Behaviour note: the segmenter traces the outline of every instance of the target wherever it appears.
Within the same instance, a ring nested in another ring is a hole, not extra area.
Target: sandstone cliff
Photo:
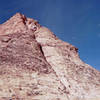
[[[78,54],[78,49],[72,45],[61,40],[54,35],[50,30],[45,27],[41,26],[37,21],[33,19],[27,18],[23,15],[19,13],[17,13],[6,22],[0,25],[0,100],[100,100],[100,72],[88,65],[81,61]]]

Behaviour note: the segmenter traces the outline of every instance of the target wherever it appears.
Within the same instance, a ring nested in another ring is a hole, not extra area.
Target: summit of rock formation
[[[7,21],[4,23],[0,25],[0,100],[100,100],[100,72],[95,69],[89,65],[85,64],[80,58],[78,54],[78,49],[72,45],[68,43],[61,40],[57,37],[49,29],[45,27],[40,25],[36,20],[29,18],[28,18],[23,15],[19,13],[17,13]]]

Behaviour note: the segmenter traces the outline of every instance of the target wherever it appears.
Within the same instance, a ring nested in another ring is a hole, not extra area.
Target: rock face
[[[37,21],[33,19],[27,18],[23,15],[19,13],[18,13],[12,17],[6,22],[4,24],[0,25],[0,100],[100,100],[100,72],[96,70],[90,66],[81,61],[78,55],[78,49],[72,45],[63,41],[58,38],[48,29],[40,25]]]

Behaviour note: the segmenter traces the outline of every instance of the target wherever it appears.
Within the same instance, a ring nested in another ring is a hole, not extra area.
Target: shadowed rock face
[[[63,41],[59,39],[48,29],[44,27],[39,25],[37,21],[33,19],[27,18],[23,15],[18,13],[12,17],[6,22],[4,24],[0,25],[0,100],[100,100],[100,72],[96,70],[90,66],[81,61],[78,55],[78,49],[72,45]]]

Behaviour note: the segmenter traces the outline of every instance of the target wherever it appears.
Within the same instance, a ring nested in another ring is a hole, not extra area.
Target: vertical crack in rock
[[[50,66],[51,66],[56,76],[59,80],[61,84],[62,84],[64,88],[63,88],[62,92],[66,94],[68,100],[70,100],[68,95],[70,94],[67,92],[67,88],[65,84],[61,78],[60,78],[58,73],[57,75],[57,72],[50,63],[48,62],[42,47],[41,43],[38,42],[36,38],[35,36],[35,38],[40,47],[40,49],[46,61],[46,63],[47,61]],[[39,34],[37,33],[39,32],[35,33],[33,34]],[[58,89],[59,89],[59,88],[58,87]]]
[[[56,76],[59,80],[60,82],[63,86],[64,87],[62,91],[61,89],[62,92],[66,94],[68,100],[70,100],[69,97],[69,92],[67,92],[67,88],[65,84],[59,76],[56,71],[50,64],[47,60],[45,56],[44,52],[42,48],[42,46],[37,40],[38,45],[39,43],[40,49],[47,63],[49,64]],[[60,89],[59,87],[58,90]],[[36,37],[35,36],[35,38],[36,38]]]

